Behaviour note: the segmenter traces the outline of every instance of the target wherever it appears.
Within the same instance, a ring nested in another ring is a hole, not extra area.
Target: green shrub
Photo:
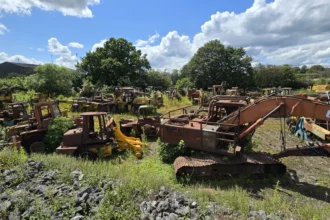
[[[173,163],[176,158],[180,156],[187,156],[192,154],[190,153],[192,153],[190,149],[186,147],[183,140],[180,141],[178,145],[172,145],[165,143],[161,142],[159,138],[157,141],[160,148],[159,152],[159,156],[162,161],[166,163]]]
[[[64,100],[65,98],[65,96],[61,95],[60,95],[56,98],[59,100]]]
[[[142,130],[141,139],[143,143],[147,143],[148,142],[147,135],[146,136],[145,131],[143,127]]]
[[[71,119],[70,118],[62,117],[57,117],[51,121],[48,127],[46,135],[44,140],[46,151],[47,153],[51,153],[56,151],[55,150],[60,144],[62,140],[63,134],[69,129],[73,127],[73,123]]]
[[[11,168],[17,165],[23,164],[27,159],[27,156],[23,148],[19,148],[19,150],[18,150],[15,148],[10,147],[6,147],[0,151],[0,170],[3,169],[3,170]]]
[[[243,147],[245,152],[253,152],[253,149],[256,144],[253,140],[252,137],[253,139],[253,134],[249,134],[243,139],[244,140],[240,142],[242,143],[240,143],[242,147]]]

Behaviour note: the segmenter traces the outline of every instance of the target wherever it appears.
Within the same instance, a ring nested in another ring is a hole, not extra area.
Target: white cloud
[[[71,52],[68,46],[65,46],[60,43],[57,39],[58,38],[50,38],[48,41],[48,48],[49,52],[50,52],[57,55],[66,54],[71,53]]]
[[[320,58],[329,57],[330,55],[330,47],[329,47],[324,50],[320,50],[315,53],[315,57]]]
[[[80,17],[93,17],[93,14],[89,7],[90,6],[99,4],[101,0],[1,0],[0,9],[0,13],[11,13],[24,14],[31,15],[31,8],[38,8],[42,10],[49,11],[59,11],[64,15]]]
[[[2,52],[0,52],[0,63],[8,61],[9,62],[17,62],[22,63],[37,64],[41,64],[44,63],[33,58],[28,58],[24,56],[20,55],[16,55],[10,56],[6,53]]]
[[[103,47],[105,43],[107,40],[105,39],[103,40],[102,40],[98,43],[94,44],[91,50],[92,52],[96,51],[97,48],[99,48]]]
[[[152,67],[162,69],[172,69],[180,67],[186,63],[193,54],[195,50],[194,46],[190,40],[188,36],[182,35],[180,36],[177,31],[172,31],[162,38],[160,44],[155,46],[151,46],[148,44],[141,46],[136,45],[142,52],[147,54],[147,57],[151,63]]]
[[[7,26],[4,26],[1,22],[0,25],[0,35],[3,35],[6,31],[10,31],[5,27]]]
[[[135,46],[140,47],[145,46],[149,44],[153,44],[155,41],[155,40],[159,38],[160,36],[157,31],[154,35],[150,36],[149,36],[148,40],[140,40],[142,39],[137,40]]]
[[[80,49],[84,47],[84,45],[76,42],[72,42],[68,44],[69,47],[76,48]]]
[[[55,59],[55,64],[61,65],[64,66],[71,68],[75,68],[75,64],[78,62],[78,58],[76,55],[72,55],[72,51],[70,50],[68,46],[65,46],[60,43],[57,39],[53,37],[48,40],[48,51],[55,55],[55,56],[59,56],[59,57]],[[70,42],[69,46],[71,44]]]
[[[57,39],[58,38],[50,38],[48,41],[48,50],[51,54],[55,56],[55,64],[63,66],[74,69],[75,68],[75,64],[79,61],[78,57],[76,55],[72,55],[72,51],[70,50],[68,46],[65,46],[60,43]],[[4,52],[0,52],[0,63],[7,61],[12,62],[18,62],[34,64],[41,64],[44,63],[33,58],[28,58],[24,56],[20,55],[9,56],[5,53]],[[36,50],[40,52],[45,51],[45,49],[43,48],[37,48]],[[73,43],[68,44],[72,46]],[[33,47],[30,47],[30,49],[34,49]]]
[[[309,64],[317,64],[330,65],[330,43],[328,39],[330,32],[330,5],[328,0],[316,0],[312,1],[300,0],[276,0],[267,4],[265,0],[255,0],[252,6],[242,13],[228,12],[229,11],[218,12],[210,16],[210,20],[205,22],[201,27],[201,31],[191,38],[187,36],[180,35],[175,31],[170,32],[163,37],[159,45],[153,45],[149,40],[141,40],[137,41],[136,46],[144,52],[148,54],[148,58],[154,68],[179,68],[189,60],[200,46],[213,39],[218,39],[226,45],[231,45],[237,47],[244,47],[249,55],[253,56],[254,62],[259,61],[276,64],[290,64],[294,65]]]
[[[75,67],[75,65],[78,61],[78,57],[74,55],[68,54],[64,54],[62,55],[58,58],[55,60],[55,64],[63,66],[74,69]]]

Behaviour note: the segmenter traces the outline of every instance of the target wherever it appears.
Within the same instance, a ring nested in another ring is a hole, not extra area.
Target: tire
[[[22,137],[22,142],[21,144],[26,152],[30,153],[30,146],[34,143],[38,142],[42,142],[44,138],[45,134],[43,133],[37,133],[33,134],[25,134],[27,135]]]

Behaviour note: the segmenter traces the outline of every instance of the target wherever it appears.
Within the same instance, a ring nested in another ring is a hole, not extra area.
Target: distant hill
[[[8,76],[8,74],[13,73],[15,73],[21,75],[29,75],[33,74],[33,70],[39,65],[31,64],[22,63],[10,62],[4,62],[0,64],[0,78],[4,78]]]

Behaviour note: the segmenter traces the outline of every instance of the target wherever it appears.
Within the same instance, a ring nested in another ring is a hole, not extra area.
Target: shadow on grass
[[[325,202],[330,203],[330,199],[327,194],[330,194],[330,188],[324,186],[316,185],[311,184],[306,182],[299,182],[298,176],[294,170],[288,170],[286,174],[282,175],[246,175],[224,176],[226,175],[210,178],[197,178],[192,179],[185,177],[179,179],[179,183],[180,182],[185,185],[191,185],[200,184],[207,188],[215,189],[219,188],[224,189],[229,189],[234,187],[239,186],[246,190],[249,194],[251,196],[257,199],[264,199],[261,192],[265,189],[276,189],[282,193],[289,197],[293,196],[290,191],[299,193],[307,197],[316,199]],[[277,188],[277,183],[280,188]]]
[[[85,157],[81,157],[77,155],[75,157],[78,159],[82,160],[86,160],[93,163],[95,162],[104,161],[110,162],[112,164],[119,164],[123,162],[129,158],[131,153],[131,151],[127,150],[120,151],[116,149],[113,149],[112,153],[110,156],[102,157],[104,156],[99,156],[95,155],[95,158],[93,155],[93,158]]]

